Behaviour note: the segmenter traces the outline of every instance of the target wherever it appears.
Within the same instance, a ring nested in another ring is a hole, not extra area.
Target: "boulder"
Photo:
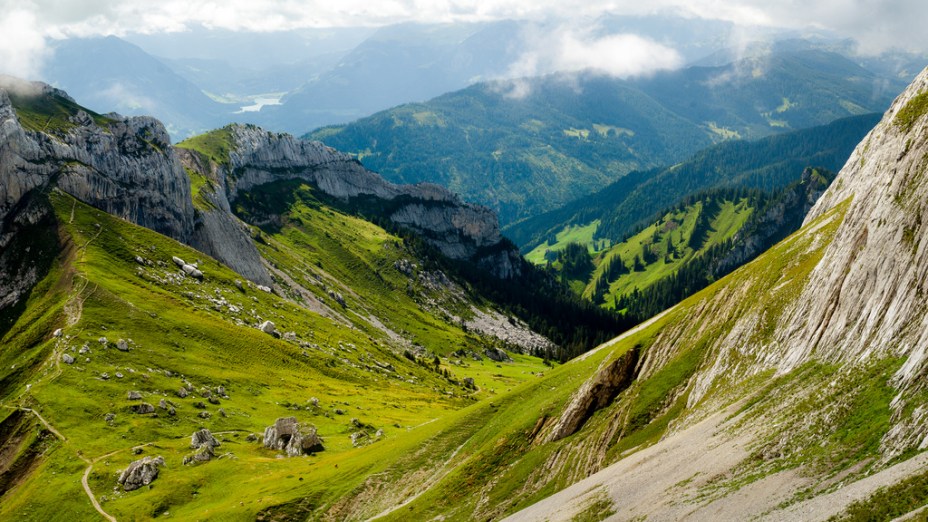
[[[53,337],[58,338],[60,338],[62,335],[63,331],[60,327],[53,332]]]
[[[271,320],[267,320],[260,324],[258,328],[265,333],[272,335],[276,335],[277,333],[276,326]]]
[[[174,256],[173,255],[172,260],[178,267],[182,267],[187,264],[184,260],[178,257]]]
[[[188,264],[184,264],[181,268],[187,275],[199,279],[203,279],[203,273],[199,269],[192,265]]]
[[[123,339],[119,339],[116,344],[117,349],[124,352],[128,352],[129,350],[129,346],[127,341]]]
[[[75,361],[74,357],[66,353],[61,355],[61,359],[63,363],[69,364],[69,365],[74,363]]]
[[[295,417],[278,418],[274,424],[265,429],[263,442],[265,447],[284,451],[286,455],[291,457],[324,450],[323,441],[317,434],[315,426],[303,427],[297,421]]]
[[[156,457],[145,457],[139,460],[133,461],[120,475],[117,482],[122,485],[125,491],[131,491],[149,484],[156,479],[159,473],[159,468],[165,464],[164,460],[161,455]]]
[[[191,436],[191,441],[190,445],[191,449],[200,449],[204,447],[208,447],[211,449],[221,445],[220,441],[213,436],[209,430],[204,428],[194,432]]]
[[[130,400],[141,400],[142,398],[142,394],[138,391],[128,391],[127,394],[127,399]]]
[[[185,398],[189,395],[187,389],[182,387],[175,393],[181,398]]]
[[[487,357],[493,361],[498,362],[512,362],[512,360],[509,356],[505,351],[495,347],[488,348],[483,352]]]
[[[155,407],[148,403],[142,403],[132,405],[130,408],[131,411],[137,414],[149,414],[155,412]]]

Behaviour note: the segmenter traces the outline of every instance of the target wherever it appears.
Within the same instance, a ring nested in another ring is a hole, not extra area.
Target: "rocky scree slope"
[[[701,516],[822,519],[841,514],[855,500],[879,518],[885,506],[871,496],[876,489],[925,472],[921,451],[928,447],[925,373],[928,369],[928,320],[924,286],[928,273],[928,229],[922,226],[928,215],[928,69],[896,99],[880,123],[862,141],[827,192],[812,209],[801,230],[756,260],[672,311],[653,331],[653,340],[633,339],[643,351],[636,369],[636,379],[599,420],[593,418],[584,438],[566,443],[573,455],[626,435],[647,387],[687,358],[695,355],[694,365],[656,411],[666,415],[677,407],[666,436],[654,447],[628,463],[606,451],[588,472],[601,470],[587,480],[512,517],[519,521],[544,513],[556,520],[573,517],[601,497],[614,512],[651,517]],[[591,418],[584,406],[600,398],[583,399],[612,378],[606,363],[578,392],[553,426],[575,425],[577,418]],[[688,450],[698,446],[725,464],[706,467],[682,466],[679,473],[668,468],[667,463],[689,461]],[[902,514],[921,506],[897,498]],[[655,495],[689,499],[679,504],[655,499]],[[855,484],[843,495],[831,494],[847,484]],[[628,490],[641,493],[637,500],[627,496]],[[564,436],[555,429],[548,438]],[[655,482],[662,473],[670,478]],[[569,506],[553,513],[556,505]]]

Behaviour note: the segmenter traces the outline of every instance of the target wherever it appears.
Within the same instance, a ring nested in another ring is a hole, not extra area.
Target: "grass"
[[[375,467],[383,468],[413,450],[447,424],[438,421],[484,397],[493,397],[551,370],[537,358],[517,355],[511,365],[443,357],[440,365],[452,375],[450,379],[406,359],[390,337],[357,316],[377,312],[387,322],[430,346],[426,349],[443,355],[463,345],[479,351],[488,341],[440,319],[407,294],[390,308],[378,270],[399,289],[404,278],[391,263],[407,254],[398,240],[377,227],[324,208],[294,207],[292,225],[266,238],[270,258],[283,269],[323,265],[329,284],[345,278],[348,323],[312,313],[278,296],[234,284],[241,277],[206,256],[169,239],[56,194],[51,197],[64,238],[73,247],[35,290],[23,314],[5,336],[0,356],[6,368],[24,369],[7,375],[3,404],[32,406],[67,437],[0,506],[0,517],[25,514],[30,519],[54,519],[64,512],[91,519],[90,504],[79,488],[84,465],[75,455],[94,458],[114,452],[96,464],[89,482],[108,512],[121,519],[143,513],[150,517],[166,511],[180,518],[222,517],[251,518],[268,507],[312,495],[331,503],[356,488]],[[316,426],[325,440],[326,451],[312,458],[283,460],[243,438],[250,432],[260,432],[276,418],[291,415]],[[136,492],[112,494],[116,473],[137,457],[128,449],[148,443],[143,455],[163,455],[169,463],[155,483]],[[222,450],[235,456],[195,467],[181,467],[191,433],[202,426],[223,434]],[[140,390],[144,401],[157,405],[162,398],[175,404],[177,415],[138,416],[129,412],[128,390]],[[347,250],[299,251],[288,245],[352,231],[356,235]],[[351,417],[384,431],[383,439],[366,448],[353,448]],[[203,281],[178,277],[171,256],[197,261],[206,275]],[[207,405],[208,419],[198,417],[202,389],[223,385],[231,398]],[[272,319],[282,332],[294,331],[304,344],[274,338],[250,326],[264,319]],[[64,321],[66,303],[82,302],[79,321],[70,327]],[[68,498],[57,504],[48,504],[46,484],[58,484]],[[183,400],[174,393],[187,379],[196,390]],[[55,364],[62,349],[78,358],[74,365]],[[131,352],[120,352],[113,347],[117,339],[132,339]],[[459,381],[472,376],[481,390],[466,390]],[[229,491],[240,492],[243,505],[227,503]],[[65,335],[58,344],[49,332],[64,325]],[[319,228],[302,229],[305,220],[319,220]],[[373,361],[391,364],[395,372],[382,370]],[[88,355],[75,353],[84,344],[90,348]],[[310,397],[319,398],[319,407],[310,406]],[[108,413],[116,414],[112,423],[103,419]]]
[[[106,128],[112,120],[88,110],[65,98],[54,94],[43,95],[23,94],[11,90],[8,93],[21,125],[27,130],[61,136],[78,125],[69,120],[80,111],[85,111],[98,126]]]
[[[227,167],[230,163],[230,153],[233,148],[233,139],[230,125],[216,130],[194,136],[176,144],[176,147],[182,148],[198,152],[216,164]]]
[[[594,240],[595,233],[600,224],[599,219],[585,225],[569,225],[555,235],[556,242],[552,243],[546,241],[528,253],[524,255],[525,259],[536,265],[544,265],[555,254],[571,243],[578,243],[587,246],[591,253],[595,254],[608,247],[610,243],[608,240]]]
[[[928,470],[905,479],[891,486],[881,488],[866,499],[852,503],[843,513],[830,518],[828,522],[864,522],[880,520],[892,520],[928,505]],[[925,520],[926,515],[924,511],[911,520]]]
[[[928,112],[928,90],[918,94],[908,101],[905,106],[899,110],[893,120],[895,126],[904,132],[909,132],[918,120]]]

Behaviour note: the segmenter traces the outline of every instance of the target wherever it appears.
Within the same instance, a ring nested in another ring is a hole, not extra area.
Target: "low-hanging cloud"
[[[567,74],[569,79],[571,73],[590,72],[620,78],[625,78],[649,74],[659,70],[678,68],[684,61],[675,50],[643,37],[633,34],[613,34],[598,36],[590,29],[582,30],[571,27],[559,27],[531,26],[523,34],[524,51],[510,67],[503,82],[499,83],[509,97],[522,98],[531,92],[531,84],[526,78],[555,73]]]

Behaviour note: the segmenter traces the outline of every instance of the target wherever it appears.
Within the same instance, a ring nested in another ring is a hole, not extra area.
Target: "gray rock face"
[[[592,414],[610,404],[618,394],[629,386],[635,378],[635,368],[638,361],[638,349],[632,349],[610,363],[605,365],[593,378],[589,380],[576,392],[545,440],[549,442],[558,440],[577,432]]]
[[[131,491],[139,488],[143,486],[148,485],[158,477],[160,467],[164,466],[165,462],[162,456],[153,457],[147,457],[134,461],[121,473],[118,479],[118,483],[123,486],[125,491]]]
[[[291,457],[313,452],[324,451],[323,440],[318,436],[314,427],[304,427],[299,424],[295,417],[278,418],[273,425],[266,428],[264,434],[263,443],[266,448],[281,450]]]
[[[494,348],[488,348],[483,352],[488,358],[496,362],[511,362],[512,360],[508,354],[504,351],[498,348],[492,347]]]
[[[222,444],[213,436],[209,430],[204,428],[195,432],[191,436],[190,448],[196,450],[194,454],[186,456],[183,461],[184,466],[191,463],[210,461],[215,455],[214,449]]]
[[[251,125],[233,125],[229,128],[234,144],[228,168],[205,165],[197,154],[179,152],[186,166],[216,181],[217,189],[207,197],[218,211],[208,212],[201,218],[202,232],[195,237],[198,247],[228,264],[247,277],[268,285],[270,281],[245,230],[227,210],[240,194],[262,184],[293,179],[302,179],[312,183],[329,196],[344,200],[371,198],[391,201],[388,219],[415,232],[451,259],[484,261],[484,267],[500,277],[511,277],[518,272],[518,264],[512,264],[509,254],[485,256],[481,250],[500,245],[502,240],[496,215],[490,209],[461,202],[457,196],[443,188],[433,184],[395,185],[363,167],[357,160],[317,142],[299,140],[289,135],[272,133]]]
[[[167,132],[156,119],[145,117],[124,118],[114,114],[103,129],[85,113],[79,112],[71,121],[76,125],[60,137],[26,130],[20,124],[8,93],[12,80],[7,80],[0,87],[0,224],[28,191],[47,186],[54,177],[59,188],[85,202],[115,215],[182,241],[189,239],[194,223],[189,181],[170,144]],[[73,101],[63,92],[40,83],[17,82],[16,89],[34,95]]]

